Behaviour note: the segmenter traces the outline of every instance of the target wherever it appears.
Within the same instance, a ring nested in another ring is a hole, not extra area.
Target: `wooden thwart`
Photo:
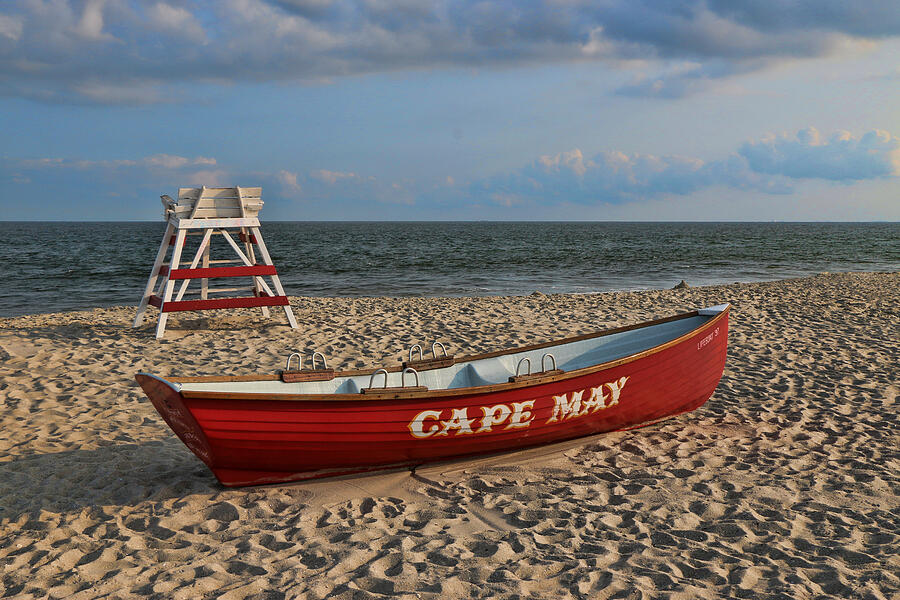
[[[309,369],[297,371],[281,371],[280,376],[281,380],[286,383],[321,381],[329,381],[334,379],[335,375],[334,369],[321,369],[315,370]]]
[[[160,309],[156,333],[158,339],[163,337],[168,313],[181,311],[260,307],[267,318],[270,306],[283,306],[290,326],[297,329],[297,324],[276,270],[260,233],[258,215],[263,204],[260,188],[204,188],[179,188],[178,200],[162,196],[167,227],[135,318],[133,326],[138,327],[143,320],[147,307],[151,305]],[[239,260],[210,260],[210,248],[213,234],[221,236],[237,256]],[[252,287],[209,288],[208,279],[250,277]],[[179,268],[189,235],[203,236],[189,266]],[[218,293],[252,290],[253,296],[208,298],[209,293]],[[188,287],[195,278],[201,281],[199,292],[188,291]],[[200,300],[183,300],[184,294],[198,294]],[[216,264],[237,264],[242,266],[209,266]],[[171,256],[168,262],[164,262],[171,247]],[[181,282],[176,295],[175,282]],[[264,280],[268,276],[272,286]]]
[[[563,374],[565,372],[560,369],[554,369],[536,373],[519,375],[509,377],[508,382],[512,383],[526,381],[532,381],[547,377]]]
[[[413,361],[403,361],[401,365],[401,369],[412,368],[418,371],[420,371],[451,366],[455,363],[455,358],[452,356],[443,356],[443,357],[428,359]]]

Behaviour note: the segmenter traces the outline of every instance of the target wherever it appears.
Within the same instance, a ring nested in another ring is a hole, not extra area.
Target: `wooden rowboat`
[[[461,358],[439,353],[440,343],[432,346],[434,357],[425,359],[419,346],[410,349],[408,362],[388,369],[335,372],[314,356],[312,368],[291,370],[290,357],[285,371],[271,375],[186,377],[167,380],[142,372],[135,377],[167,424],[225,486],[268,484],[411,465],[470,455],[500,452],[649,424],[700,407],[713,393],[723,373],[726,355],[729,305],[725,304],[667,318],[541,344]]]

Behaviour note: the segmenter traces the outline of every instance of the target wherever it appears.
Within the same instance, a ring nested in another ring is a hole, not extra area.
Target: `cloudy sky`
[[[188,185],[263,185],[265,220],[391,220],[900,220],[900,4],[895,0],[795,0],[775,3],[762,0],[549,0],[543,1],[397,0],[1,0],[0,17],[0,219],[158,220],[160,195]]]

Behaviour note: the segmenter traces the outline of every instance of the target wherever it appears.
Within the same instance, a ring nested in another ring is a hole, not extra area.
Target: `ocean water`
[[[803,276],[825,271],[900,271],[900,223],[717,223],[425,222],[263,222],[262,231],[287,293],[296,296],[454,296],[517,295],[540,291],[544,293],[586,293],[606,291],[670,288],[683,279],[691,285],[760,281]],[[4,266],[0,284],[0,316],[138,304],[165,228],[162,222],[114,223],[0,222],[0,260]],[[224,239],[215,236],[211,258],[234,258]],[[190,242],[184,254],[190,261]]]

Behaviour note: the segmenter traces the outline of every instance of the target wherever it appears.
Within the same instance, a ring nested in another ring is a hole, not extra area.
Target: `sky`
[[[263,186],[264,220],[371,220],[900,221],[900,4],[895,0],[795,0],[777,3],[761,0],[548,0],[541,2],[485,0],[1,0],[0,17],[0,220],[161,220],[160,196],[188,186]]]

